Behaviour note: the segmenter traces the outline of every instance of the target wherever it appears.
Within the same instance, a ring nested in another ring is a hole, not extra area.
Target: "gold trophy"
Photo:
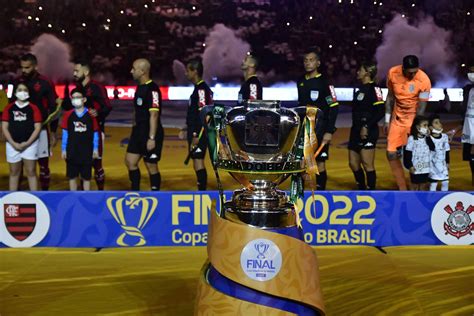
[[[295,204],[298,197],[302,197],[302,173],[315,166],[313,157],[309,157],[308,146],[315,146],[314,130],[318,111],[314,108],[308,109],[304,107],[292,109],[281,107],[280,101],[248,101],[234,108],[215,105],[202,111],[208,126],[209,147],[221,194],[221,213],[211,212],[208,240],[208,261],[203,268],[199,285],[195,311],[195,315],[324,315],[324,308],[319,281],[318,263],[313,249],[304,242]],[[244,187],[234,192],[231,200],[224,203],[222,188],[219,179],[218,171],[226,171]],[[289,177],[293,178],[289,196],[276,187]]]

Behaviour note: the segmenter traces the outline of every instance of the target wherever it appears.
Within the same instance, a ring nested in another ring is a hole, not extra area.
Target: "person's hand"
[[[332,138],[332,134],[330,133],[326,133],[323,135],[322,144],[329,144],[331,142]]]
[[[55,133],[51,132],[50,135],[50,146],[51,148],[56,146],[57,142],[57,138]]]
[[[147,150],[147,151],[151,151],[155,148],[156,144],[155,140],[153,139],[148,139],[146,144]]]
[[[98,159],[99,157],[99,152],[94,150],[93,153],[92,157],[94,158],[92,159]]]
[[[446,132],[446,133],[448,137],[449,142],[451,142],[453,139],[457,131],[455,130],[457,129],[452,129]]]
[[[16,142],[14,142],[11,144],[14,149],[21,152],[23,150],[21,144]]]
[[[361,139],[365,140],[368,136],[368,128],[365,126],[361,128],[360,135]]]
[[[193,134],[192,143],[193,146],[197,146],[199,142],[199,138],[197,137],[197,133],[194,132]]]
[[[414,174],[415,173],[415,169],[412,165],[412,168],[411,166],[409,170],[411,174]]]
[[[92,117],[97,117],[98,115],[98,113],[96,109],[92,108],[91,108],[88,110]]]
[[[67,159],[67,155],[66,151],[62,151],[61,155],[62,159],[66,160]]]
[[[186,129],[181,129],[178,134],[178,138],[181,140],[185,140],[186,139],[186,135],[187,133]]]

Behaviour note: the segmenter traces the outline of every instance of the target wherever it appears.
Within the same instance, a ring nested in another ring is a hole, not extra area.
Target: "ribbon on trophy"
[[[225,200],[224,192],[217,168],[218,156],[219,150],[221,150],[222,146],[219,146],[220,141],[220,137],[219,132],[222,127],[225,110],[224,105],[216,104],[212,106],[206,106],[202,109],[200,113],[202,122],[203,122],[207,132],[208,142],[208,146],[210,154],[211,161],[216,178],[219,194],[221,205],[223,207]]]
[[[316,175],[319,174],[316,161],[315,159],[317,155],[321,150],[323,146],[316,150],[318,147],[317,137],[315,131],[317,115],[319,110],[315,107],[309,106],[306,107],[306,113],[301,131],[303,135],[299,137],[300,139],[296,146],[296,150],[295,155],[297,159],[304,158],[305,172],[309,177],[312,193],[313,203],[312,203],[315,216],[316,212],[314,200],[315,199],[314,192],[316,188],[315,184],[316,182]],[[297,202],[298,198],[302,198],[304,194],[304,182],[301,174],[293,174],[291,179],[290,200],[295,205],[298,225],[301,228],[301,220],[299,216],[299,210],[297,208]]]
[[[144,228],[151,218],[156,209],[159,201],[153,197],[140,197],[139,193],[133,192],[125,194],[123,198],[112,197],[107,199],[106,203],[108,209],[116,221],[125,231],[117,239],[117,244],[121,246],[132,246],[126,243],[124,240],[126,236],[135,237],[139,239],[133,246],[142,246],[146,244],[146,241],[141,231]],[[128,206],[130,210],[140,210],[140,217],[136,226],[128,225],[124,212],[124,206]],[[141,203],[141,209],[138,208]]]

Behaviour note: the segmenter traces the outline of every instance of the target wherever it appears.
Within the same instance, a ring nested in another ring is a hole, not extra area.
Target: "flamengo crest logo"
[[[431,223],[433,231],[439,240],[448,245],[468,245],[474,243],[474,197],[472,194],[463,192],[456,192],[445,196],[438,201],[433,210],[431,219]]]
[[[37,197],[31,194],[24,192],[16,192],[5,195],[0,199],[0,242],[10,247],[31,247],[36,245],[44,239],[50,227],[50,217],[49,212],[45,204]]]

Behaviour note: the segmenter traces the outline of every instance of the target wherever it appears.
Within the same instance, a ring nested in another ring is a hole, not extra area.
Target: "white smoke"
[[[204,75],[204,79],[209,82],[212,78],[216,77],[219,82],[239,81],[242,76],[242,72],[240,68],[243,59],[250,50],[250,45],[246,42],[236,36],[235,31],[222,24],[216,24],[206,38],[205,42],[206,48],[203,54]]]
[[[173,59],[173,67],[172,65],[173,72],[175,79],[175,84],[180,85],[190,84],[185,75],[185,65],[180,61],[175,59],[174,61]]]
[[[38,71],[54,81],[61,79],[72,79],[73,64],[70,60],[71,54],[71,50],[70,46],[51,34],[41,34],[36,40],[31,48],[31,52],[38,58]]]
[[[397,15],[390,22],[385,25],[382,44],[377,48],[376,55],[380,77],[386,76],[389,69],[393,66],[401,64],[403,57],[407,55],[415,55],[419,57],[420,63],[420,67],[431,76],[431,80],[435,82],[435,87],[452,87],[456,86],[457,82],[455,74],[456,69],[452,62],[454,55],[450,43],[450,32],[437,26],[434,22],[432,17],[421,18],[416,25],[409,25],[407,19]]]

